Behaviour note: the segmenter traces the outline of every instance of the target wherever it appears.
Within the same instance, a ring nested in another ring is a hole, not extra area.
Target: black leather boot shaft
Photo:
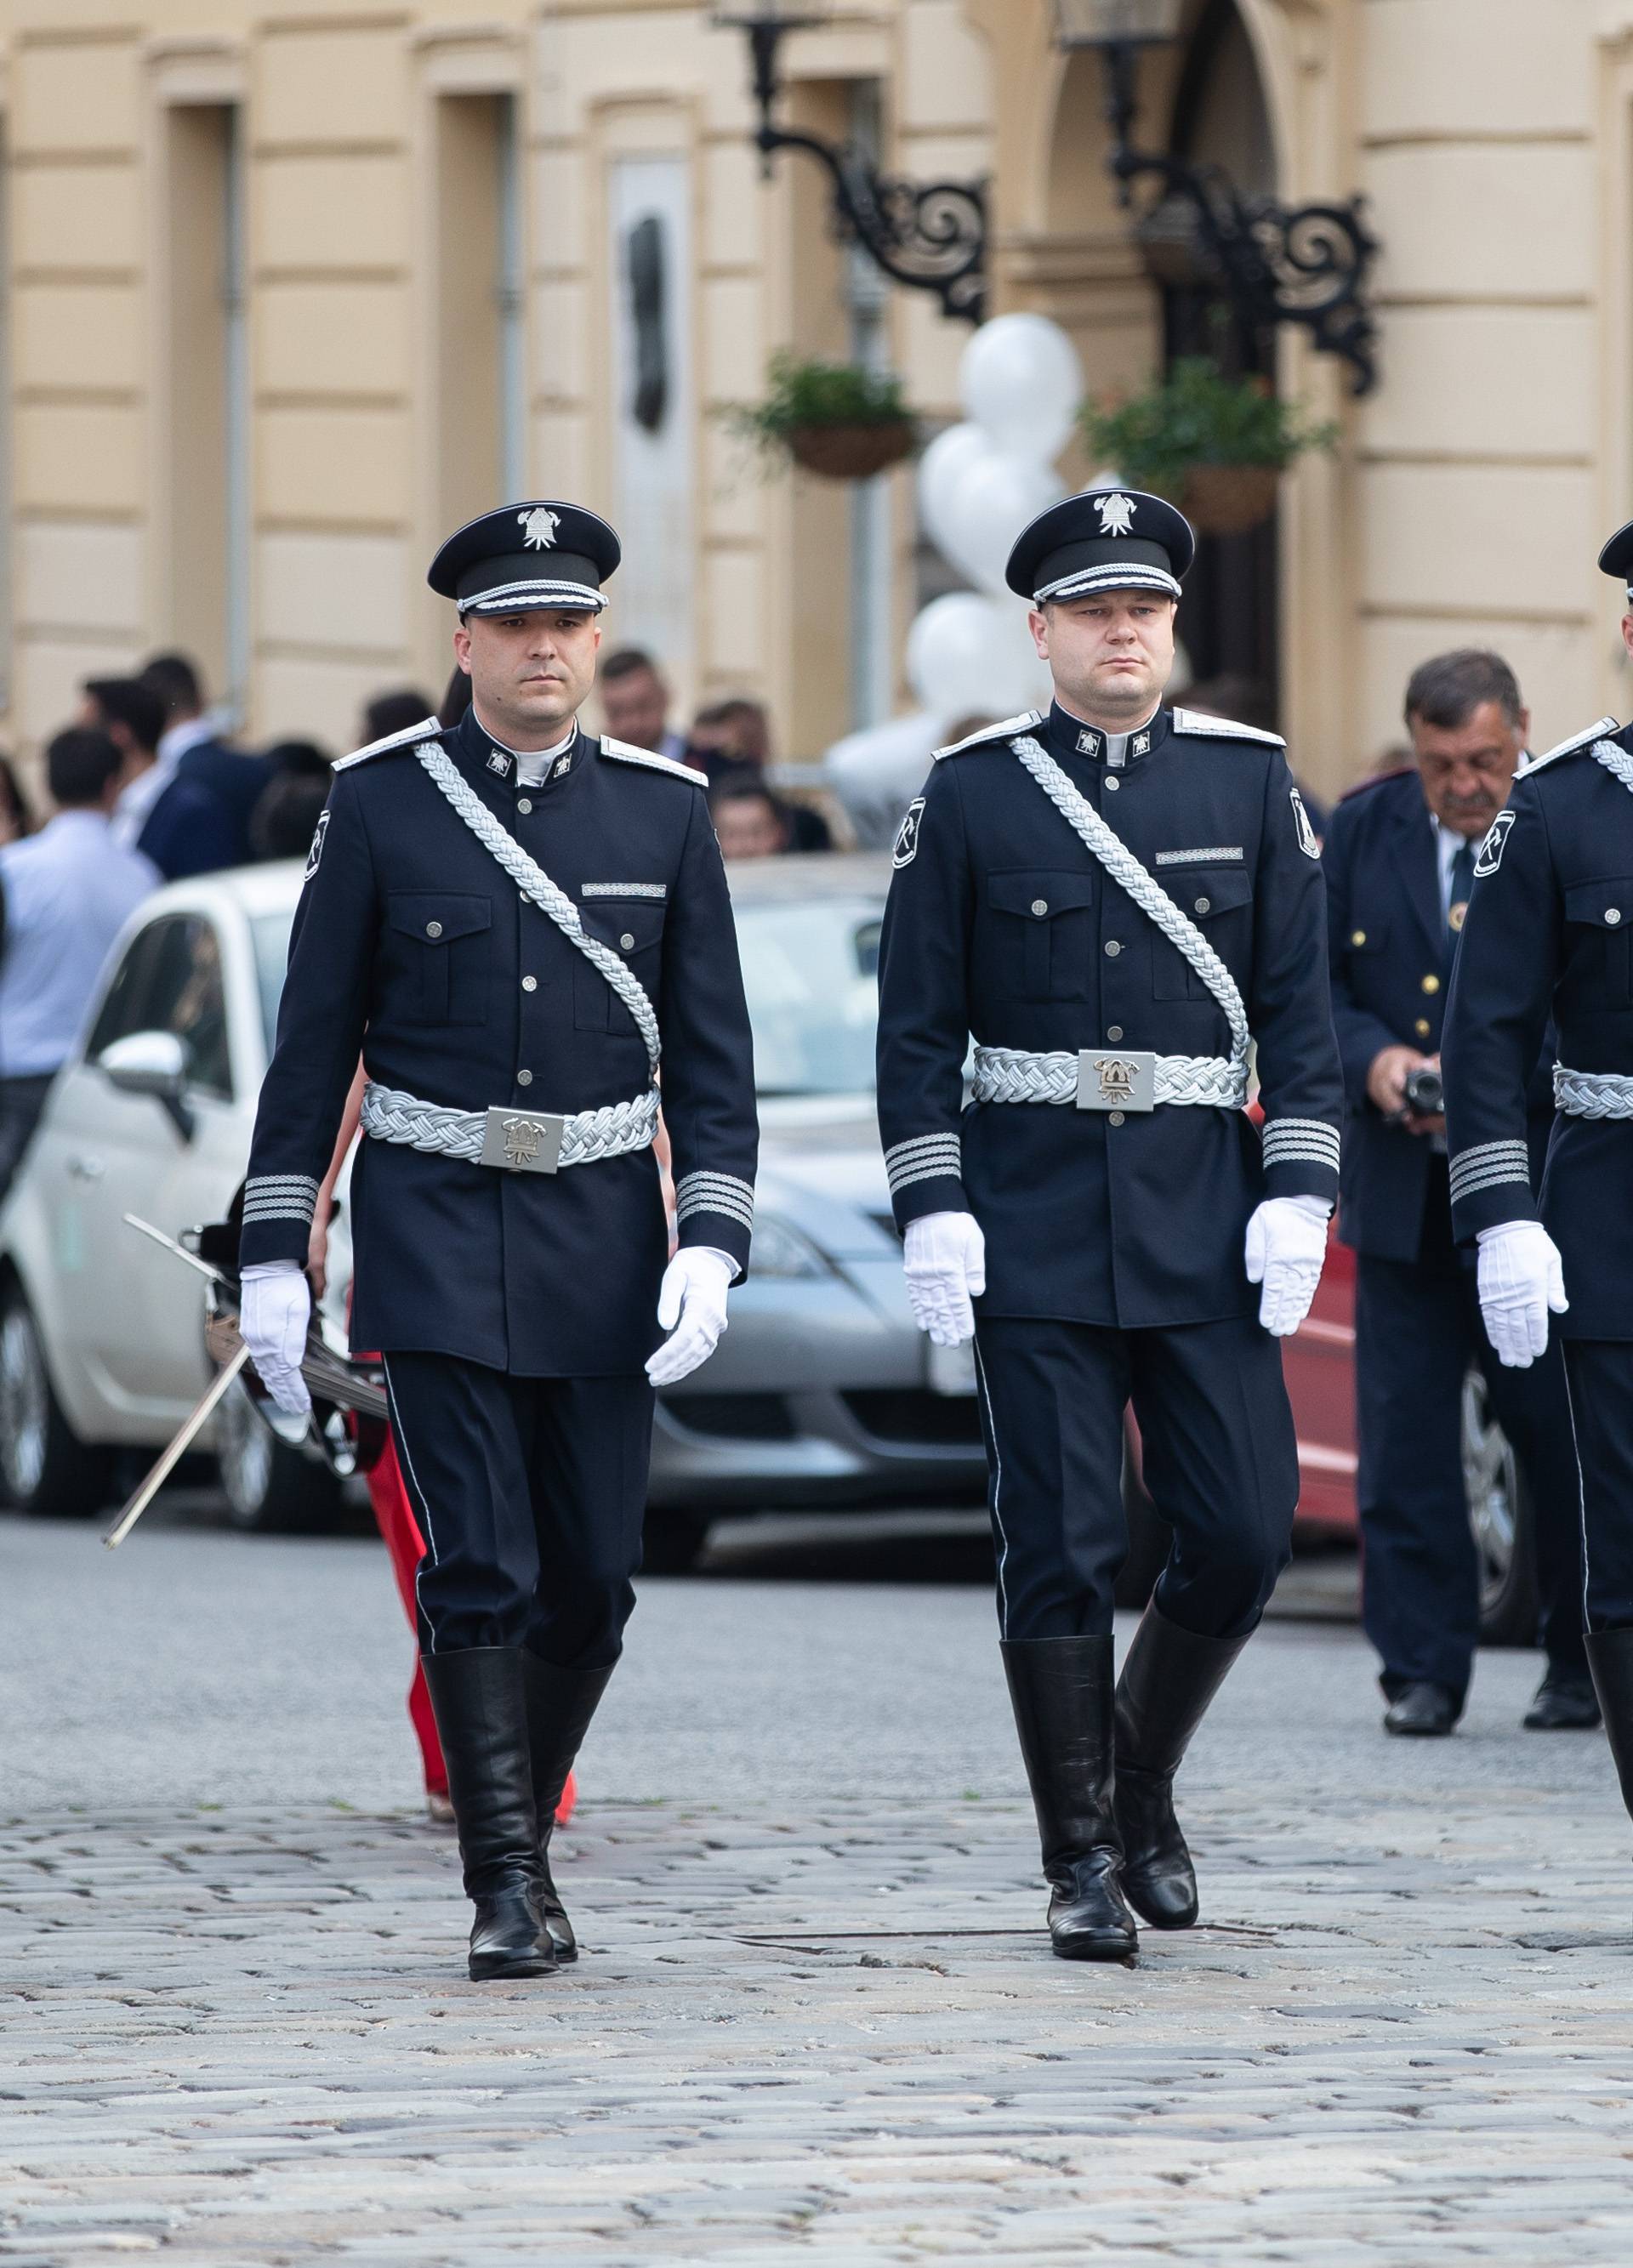
[[[540,1975],[553,1970],[556,1960],[539,1911],[544,1877],[539,1856],[521,1650],[512,1648],[476,1648],[421,1656],[447,1773],[468,1895],[477,1908],[470,1940],[469,1967],[472,1977]]]
[[[1193,1866],[1172,1806],[1172,1780],[1187,1745],[1252,1631],[1227,1638],[1200,1636],[1169,1621],[1153,1603],[1148,1607],[1126,1657],[1116,1696],[1116,1809],[1124,1847],[1124,1887],[1134,1908],[1154,1927],[1189,1927],[1197,1918],[1199,1902]]]
[[[1006,1642],[1001,1647],[1038,1825],[1044,1868],[1052,1892],[1048,1917],[1053,1949],[1065,1958],[1128,1961],[1137,1952],[1136,1926],[1119,1887],[1120,1850],[1112,1803],[1112,1640],[1093,1637]]]
[[[1588,1633],[1585,1641],[1590,1667],[1626,1809],[1633,1816],[1633,1628]]]
[[[587,1668],[565,1668],[523,1652],[523,1678],[539,1854],[543,1874],[542,1910],[558,1960],[575,1961],[578,1950],[573,1927],[555,1887],[549,1862],[549,1847],[558,1806],[587,1729],[612,1675],[617,1662]]]

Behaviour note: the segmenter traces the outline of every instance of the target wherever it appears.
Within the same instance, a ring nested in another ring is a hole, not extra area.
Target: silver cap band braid
[[[1231,1063],[1245,1075],[1251,1038],[1245,1002],[1229,970],[1209,943],[1035,739],[1027,734],[1012,743],[1016,754],[1098,862],[1180,953],[1208,989],[1226,1018],[1231,1034]]]

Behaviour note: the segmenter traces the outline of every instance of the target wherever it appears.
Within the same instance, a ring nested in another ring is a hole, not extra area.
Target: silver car
[[[877,938],[888,867],[877,859],[787,858],[731,870],[759,1066],[765,1141],[751,1276],[732,1296],[732,1328],[711,1362],[659,1404],[647,1564],[682,1567],[698,1554],[712,1514],[746,1509],[979,1501],[985,1481],[968,1360],[943,1359],[912,1326],[877,1138],[872,1091]],[[0,1218],[0,1492],[20,1509],[87,1514],[107,1504],[119,1483],[115,1451],[152,1452],[168,1440],[208,1381],[198,1292],[181,1264],[122,1225],[128,1210],[171,1233],[221,1216],[244,1169],[257,1091],[265,1067],[302,870],[290,863],[174,883],[147,902],[115,948],[80,1046],[54,1086],[38,1134]],[[238,1394],[228,1398],[213,1436],[230,1516],[243,1526],[323,1526],[339,1509],[329,1469],[276,1440]],[[349,1258],[344,1221],[331,1254],[330,1319],[343,1322]]]

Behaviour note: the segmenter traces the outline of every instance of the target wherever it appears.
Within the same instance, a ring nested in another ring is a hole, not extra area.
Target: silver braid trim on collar
[[[1035,739],[1026,734],[1011,743],[1016,755],[1103,867],[1176,947],[1207,987],[1225,1016],[1231,1034],[1231,1067],[1241,1075],[1245,1093],[1250,1034],[1245,1002],[1228,968],[1205,938]],[[1180,1063],[1209,1061],[1202,1058],[1168,1058]]]
[[[415,750],[419,762],[457,813],[528,899],[540,908],[603,976],[633,1018],[647,1049],[651,1074],[655,1082],[661,1053],[657,1016],[649,996],[618,954],[586,932],[574,903],[498,821],[444,750],[432,743]]]
[[[1566,1116],[1593,1120],[1633,1120],[1633,1077],[1621,1074],[1582,1072],[1556,1063],[1554,1069],[1554,1087],[1556,1108]],[[1624,759],[1632,770],[1633,759]],[[1627,783],[1633,789],[1633,778]]]
[[[471,1162],[482,1162],[488,1130],[487,1111],[467,1112],[427,1103],[406,1093],[370,1081],[365,1087],[361,1112],[362,1129],[372,1138]],[[632,1101],[565,1116],[558,1164],[559,1168],[602,1160],[644,1149],[654,1141],[661,1099],[655,1087]],[[514,1113],[519,1119],[528,1115],[526,1105]]]
[[[979,1046],[974,1051],[972,1095],[976,1102],[1075,1104],[1079,1097],[1080,1057],[1076,1052],[1040,1052]],[[1247,1092],[1245,1067],[1223,1058],[1159,1056],[1155,1060],[1155,1104],[1243,1108]]]

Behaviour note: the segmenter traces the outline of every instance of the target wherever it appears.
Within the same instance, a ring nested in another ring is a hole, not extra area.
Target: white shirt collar
[[[159,740],[158,754],[159,765],[173,770],[181,756],[193,747],[213,740],[216,736],[214,725],[209,716],[203,715],[181,721],[168,727]]]
[[[552,747],[542,751],[516,751],[491,733],[486,736],[493,747],[511,757],[516,766],[517,785],[536,787],[543,784],[557,760],[567,751],[577,735],[576,718],[562,740]]]

